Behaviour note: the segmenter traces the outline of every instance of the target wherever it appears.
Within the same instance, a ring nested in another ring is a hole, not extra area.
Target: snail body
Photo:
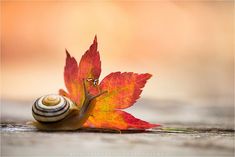
[[[90,94],[87,91],[85,84],[83,80],[85,98],[81,107],[80,109],[73,101],[68,98],[64,96],[54,94],[46,95],[41,97],[36,100],[32,107],[32,114],[34,118],[36,121],[32,123],[34,126],[40,130],[54,131],[57,130],[76,130],[82,127],[82,126],[86,121],[89,117],[90,112],[93,108],[94,107],[91,102],[97,97],[105,93],[106,92],[98,93],[100,94],[94,96]]]

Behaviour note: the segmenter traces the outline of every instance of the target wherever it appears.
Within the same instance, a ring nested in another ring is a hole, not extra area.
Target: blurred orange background
[[[156,99],[207,100],[212,99],[216,101],[233,100],[233,61],[234,27],[233,23],[234,15],[232,1],[210,2],[178,2],[170,1],[144,2],[83,2],[75,1],[71,2],[41,1],[29,2],[17,1],[13,2],[1,1],[1,98],[6,99],[30,99],[51,93],[57,93],[59,88],[64,88],[63,75],[63,70],[65,62],[65,48],[79,61],[81,56],[89,47],[97,34],[102,63],[102,72],[101,79],[110,72],[119,71],[131,71],[141,73],[147,72],[153,74],[143,93],[143,97],[156,98]]]

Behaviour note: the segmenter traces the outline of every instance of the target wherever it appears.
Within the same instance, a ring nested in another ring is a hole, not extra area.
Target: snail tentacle
[[[102,92],[96,95],[91,95],[88,91],[86,87],[85,81],[83,78],[83,83],[85,96],[85,100],[84,101],[79,114],[80,120],[81,121],[86,121],[90,115],[90,111],[91,111],[93,107],[91,102],[96,98],[108,92],[106,91]]]

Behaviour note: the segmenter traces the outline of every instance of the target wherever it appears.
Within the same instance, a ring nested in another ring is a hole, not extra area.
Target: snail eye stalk
[[[88,117],[89,117],[91,108],[92,108],[92,100],[93,100],[98,97],[108,92],[106,91],[104,91],[96,95],[93,95],[89,93],[86,86],[85,79],[83,79],[83,85],[85,96],[85,98],[82,106],[79,113],[79,120],[83,122],[85,122]]]

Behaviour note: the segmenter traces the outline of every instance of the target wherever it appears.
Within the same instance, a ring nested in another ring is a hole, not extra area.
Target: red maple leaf
[[[140,96],[142,89],[145,85],[148,79],[150,79],[152,75],[147,73],[143,74],[139,74],[131,72],[123,72],[125,73],[117,72],[111,73],[102,80],[100,84],[96,85],[97,82],[93,82],[98,80],[101,72],[101,64],[99,52],[97,50],[97,39],[95,36],[93,43],[90,47],[81,58],[79,65],[73,56],[72,58],[66,49],[67,58],[66,59],[66,64],[64,70],[64,77],[65,85],[68,91],[68,93],[61,89],[60,89],[59,93],[69,98],[73,101],[80,107],[85,98],[83,87],[83,79],[86,79],[86,86],[88,86],[89,92],[93,94],[97,93],[101,91],[107,91],[106,93],[98,97],[92,101],[92,109],[87,114],[89,114],[88,118],[86,122],[83,126],[90,128],[119,129],[117,130],[140,129],[147,129],[159,126],[159,124],[152,124],[134,117],[130,114],[121,110],[129,107],[133,105]]]

